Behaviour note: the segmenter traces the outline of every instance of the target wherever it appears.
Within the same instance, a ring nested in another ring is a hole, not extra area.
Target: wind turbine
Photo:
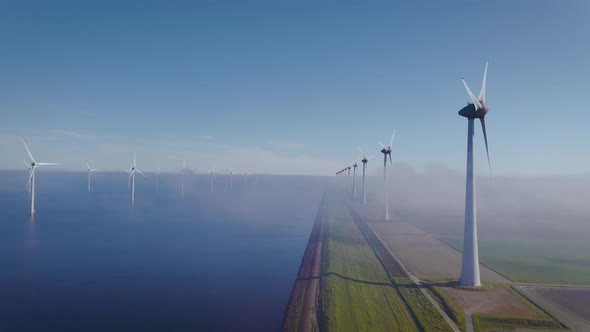
[[[160,168],[158,167],[154,173],[156,178],[156,190],[158,190],[159,186],[159,182]]]
[[[230,170],[230,192],[233,188],[233,172],[234,171]]]
[[[394,140],[395,130],[392,135],[388,146],[386,146],[380,142],[377,143],[382,147],[381,154],[382,152],[384,156],[384,178],[385,200],[385,220],[388,221],[389,219],[389,191],[387,181],[386,171],[387,167],[387,160],[389,155],[390,164],[392,167],[392,161],[391,156],[393,140]]]
[[[35,171],[39,166],[43,166],[60,165],[56,163],[46,163],[36,162],[32,154],[29,149],[24,140],[22,140],[23,143],[31,160],[30,167],[30,173],[28,182],[27,186],[28,186],[31,193],[31,206],[30,215],[33,216],[35,212],[34,206],[35,200]]]
[[[464,238],[460,284],[470,286],[481,286],[479,266],[476,213],[475,183],[474,164],[474,120],[479,119],[481,123],[486,149],[487,158],[491,177],[491,165],[489,155],[485,117],[489,110],[485,102],[486,79],[488,63],[486,62],[481,90],[477,99],[472,92],[463,78],[463,84],[472,102],[460,110],[458,114],[468,119],[467,152],[466,183],[465,210]]]
[[[185,160],[183,160],[182,163],[182,167],[180,171],[181,175],[181,198],[184,199],[184,180],[185,164]]]
[[[361,161],[363,164],[363,202],[365,206],[367,204],[366,195],[366,170],[368,161],[374,157],[374,155],[370,156],[367,158],[362,151],[362,150],[359,149],[363,158]]]
[[[29,177],[31,174],[32,168],[30,164],[23,160],[24,163],[29,171]],[[30,184],[27,184],[27,189],[29,193],[31,192],[31,188]]]
[[[136,166],[136,155],[134,152],[133,164],[130,170],[129,180],[130,180],[132,184],[131,183],[132,197],[131,195],[132,207],[134,203],[135,183],[135,173],[137,172],[143,176],[145,177],[145,176]]]
[[[216,165],[214,164],[210,172],[210,191],[213,192],[213,187],[215,176],[215,171]]]
[[[356,174],[357,164],[356,162],[352,165],[353,169],[353,191],[354,197],[357,197],[356,179]]]
[[[88,162],[86,163],[88,174],[88,192],[92,191],[91,190],[91,173],[99,170],[97,169],[92,169],[89,164]]]

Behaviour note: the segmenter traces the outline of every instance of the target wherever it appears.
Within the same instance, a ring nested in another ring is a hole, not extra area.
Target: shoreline
[[[326,211],[326,196],[324,195],[320,203],[314,224],[301,263],[284,316],[281,328],[280,330],[284,332],[305,331],[318,331],[317,310],[317,301],[320,278],[321,259],[323,242],[324,222]]]

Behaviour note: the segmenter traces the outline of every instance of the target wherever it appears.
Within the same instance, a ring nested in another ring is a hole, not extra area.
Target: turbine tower
[[[28,182],[27,186],[31,193],[31,205],[30,214],[32,217],[35,213],[35,207],[34,209],[35,201],[35,171],[39,166],[43,166],[60,165],[56,163],[46,163],[36,162],[32,154],[29,149],[24,140],[22,140],[23,143],[31,160],[30,166],[30,173]]]
[[[91,173],[94,172],[98,171],[98,169],[92,169],[89,164],[88,162],[86,163],[88,175],[88,192],[92,191],[91,190]]]
[[[133,164],[130,170],[129,181],[130,179],[131,183],[132,197],[131,195],[132,206],[134,205],[135,181],[135,173],[137,172],[143,176],[145,177],[145,176],[136,166],[136,156],[134,152]]]
[[[181,198],[184,199],[184,180],[185,164],[185,160],[183,160],[182,163],[182,167],[180,171],[181,175]]]
[[[485,117],[488,112],[488,108],[485,102],[485,98],[487,67],[488,65],[486,61],[480,94],[476,99],[463,78],[463,83],[465,88],[470,97],[472,102],[460,110],[458,114],[468,119],[467,152],[466,183],[465,210],[464,238],[460,284],[467,286],[481,286],[479,264],[477,234],[475,184],[474,165],[474,125],[475,119],[479,119],[481,123],[486,149],[487,158],[491,177],[491,165],[489,155]]]
[[[367,204],[366,195],[366,170],[368,161],[374,157],[374,155],[371,156],[367,158],[361,150],[359,148],[359,150],[361,153],[363,159],[361,161],[363,164],[363,202],[365,206]]]
[[[395,130],[392,135],[388,146],[386,146],[380,142],[377,143],[382,147],[381,154],[382,152],[384,156],[384,172],[383,170],[384,178],[385,203],[385,220],[389,222],[389,190],[387,180],[387,171],[386,173],[387,165],[387,160],[389,155],[390,164],[392,167],[392,161],[391,156],[393,140],[394,140]]]
[[[357,196],[356,177],[356,172],[357,166],[358,166],[356,162],[352,165],[353,169],[353,194],[356,199]]]
[[[230,192],[233,188],[233,171],[230,170]]]
[[[154,173],[156,178],[156,190],[160,189],[159,188],[159,182],[160,168],[158,167]]]
[[[216,165],[214,164],[210,172],[210,192],[213,192],[213,188],[215,177],[215,171]]]

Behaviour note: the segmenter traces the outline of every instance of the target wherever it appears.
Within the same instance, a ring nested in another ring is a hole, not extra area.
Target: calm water
[[[276,331],[279,327],[311,228],[323,189],[316,178],[278,177],[234,177],[234,190],[229,191],[227,178],[219,176],[214,194],[208,193],[208,177],[192,176],[187,180],[185,200],[180,199],[179,177],[175,175],[160,176],[160,185],[157,191],[154,176],[137,179],[135,208],[131,208],[126,175],[101,173],[96,174],[92,193],[87,193],[86,173],[40,172],[37,176],[36,215],[33,221],[28,217],[29,201],[25,187],[27,174],[23,172],[0,172],[0,331],[193,331],[197,330]]]

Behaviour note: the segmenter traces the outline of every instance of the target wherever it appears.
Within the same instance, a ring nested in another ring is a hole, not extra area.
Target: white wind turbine
[[[362,150],[359,149],[363,159],[361,161],[363,164],[363,202],[365,206],[367,204],[366,193],[366,170],[368,161],[374,157],[374,155],[372,155],[367,158],[362,151]]]
[[[131,198],[132,204],[133,207],[134,201],[135,194],[134,196],[135,190],[135,173],[137,172],[143,176],[145,177],[145,176],[136,166],[136,155],[134,152],[133,164],[131,168],[130,169],[129,181],[131,181],[131,186],[132,194]]]
[[[31,165],[25,161],[23,160],[24,163],[29,171],[29,177],[30,177],[32,169]],[[31,192],[31,188],[30,184],[27,184],[27,189],[29,193]]]
[[[210,192],[213,192],[214,181],[216,177],[215,175],[215,171],[216,165],[214,164],[212,168],[209,173],[210,173]]]
[[[388,155],[391,167],[392,165],[392,161],[391,156],[393,140],[394,140],[395,130],[392,135],[388,146],[386,146],[380,142],[377,143],[382,147],[381,153],[385,154],[384,155],[384,178],[385,200],[385,220],[388,221],[389,219],[389,191],[386,173]]]
[[[468,286],[481,286],[479,265],[477,232],[476,209],[475,177],[474,172],[474,125],[475,119],[479,119],[481,123],[486,149],[488,164],[491,177],[491,166],[488,149],[488,144],[485,117],[489,110],[485,102],[486,92],[486,81],[488,64],[486,62],[482,85],[479,96],[475,97],[464,80],[463,81],[464,86],[472,102],[459,111],[459,115],[468,119],[467,156],[465,210],[464,239],[463,244],[462,267],[461,271],[460,284]]]
[[[353,169],[353,194],[356,199],[357,196],[356,177],[356,172],[357,166],[358,166],[356,162],[352,165]]]
[[[181,198],[184,199],[184,174],[186,166],[185,165],[185,160],[183,160],[182,163],[182,167],[180,171],[181,175]]]
[[[91,173],[94,172],[98,171],[98,169],[94,169],[90,167],[89,163],[88,162],[86,163],[88,175],[88,192],[92,191],[91,190]]]
[[[234,171],[230,170],[230,192],[233,188],[233,172]]]
[[[34,206],[35,202],[35,172],[38,167],[41,166],[60,165],[57,163],[46,163],[36,162],[32,154],[29,149],[24,140],[22,140],[23,143],[31,160],[30,166],[30,173],[28,182],[27,186],[28,186],[31,193],[31,206],[30,215],[33,216],[35,212]]]
[[[156,178],[156,190],[160,189],[159,188],[159,182],[160,168],[158,167],[154,173]]]

